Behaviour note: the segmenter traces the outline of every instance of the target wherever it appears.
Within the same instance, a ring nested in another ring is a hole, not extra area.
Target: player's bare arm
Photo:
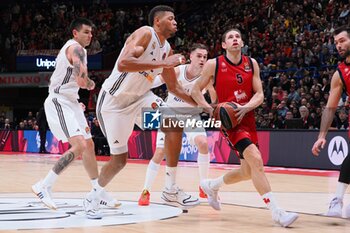
[[[200,78],[198,78],[194,85],[192,89],[191,95],[193,99],[197,102],[198,106],[203,107],[210,113],[211,113],[213,109],[206,101],[202,93],[202,90],[208,86],[208,84],[213,83],[213,80],[215,72],[216,65],[216,61],[215,59],[211,59],[206,62],[206,63],[203,68]]]
[[[152,34],[150,30],[146,27],[141,27],[131,34],[125,43],[125,47],[122,53],[119,58],[118,63],[118,70],[122,72],[136,72],[154,69],[159,68],[166,68],[173,67],[180,64],[184,63],[185,61],[184,57],[180,54],[175,54],[166,58],[165,60],[159,61],[146,61],[138,58],[143,54],[151,40]]]
[[[314,144],[312,149],[312,153],[316,156],[318,156],[320,152],[321,149],[323,149],[326,143],[326,139],[325,139],[334,117],[343,89],[343,84],[342,82],[338,71],[336,71],[333,75],[331,82],[331,86],[330,93],[327,103],[326,107],[323,112],[322,115],[320,130],[318,137],[318,139]]]
[[[242,120],[246,113],[250,112],[256,108],[261,105],[264,99],[264,95],[261,81],[260,76],[260,70],[258,65],[255,59],[252,59],[254,73],[252,81],[252,86],[254,93],[254,94],[248,103],[243,106],[242,106],[237,103],[234,103],[237,105],[236,114],[237,118],[239,122]]]
[[[154,80],[152,86],[152,88],[155,88],[160,86],[164,84],[165,82],[161,74],[159,75],[157,75]],[[173,68],[175,69],[175,73],[177,78],[179,77],[179,74],[180,72],[178,67]]]
[[[95,85],[95,83],[90,79],[88,77],[87,65],[85,63],[85,56],[86,56],[83,48],[79,45],[71,45],[67,50],[67,56],[73,66],[73,72],[72,70],[73,75],[76,79],[76,81],[79,87],[90,90],[94,89]]]
[[[206,89],[209,93],[211,101],[212,106],[213,104],[217,104],[218,100],[217,94],[215,89],[213,85],[213,78],[206,87]]]
[[[176,75],[175,69],[173,68],[164,68],[162,74],[161,74],[167,86],[169,92],[173,93],[174,95],[188,103],[194,106],[197,106],[196,102],[192,99],[192,98],[183,88],[177,80],[178,74]]]

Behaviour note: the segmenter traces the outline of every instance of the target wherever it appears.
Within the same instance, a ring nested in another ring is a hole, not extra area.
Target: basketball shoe
[[[346,206],[348,207],[345,208],[345,218],[350,218],[350,204]]]
[[[100,203],[99,205],[100,199],[98,195],[95,191],[91,191],[91,192],[87,194],[85,200],[84,198],[83,204],[84,210],[87,217],[87,218],[92,219],[101,219],[103,215],[102,214],[100,211]]]
[[[141,206],[148,206],[150,203],[150,192],[146,189],[144,190],[143,190],[138,201],[138,205]]]
[[[334,197],[330,203],[329,208],[326,214],[326,216],[335,217],[342,217],[342,215],[343,201],[339,198],[335,197],[335,199]]]
[[[202,198],[207,198],[207,194],[203,191],[201,187],[199,185],[199,197]]]
[[[298,214],[290,212],[287,212],[281,209],[276,209],[276,210],[272,212],[272,218],[275,222],[283,227],[287,227],[293,223],[298,217]]]
[[[114,198],[103,189],[102,190],[100,193],[100,205],[109,207],[114,208],[116,208],[120,206],[121,204],[118,200]],[[95,191],[90,191],[93,192]]]
[[[161,197],[166,204],[172,205],[179,206],[184,209],[187,209],[192,208],[200,204],[199,200],[191,195],[187,194],[182,190],[177,187],[173,187],[170,189],[165,188],[163,192]]]
[[[221,205],[218,194],[218,189],[213,189],[210,185],[211,180],[210,179],[206,179],[201,181],[200,186],[204,192],[206,195],[207,193],[208,203],[213,209],[217,210],[221,210]]]
[[[32,191],[41,201],[43,203],[49,208],[55,210],[57,209],[57,207],[51,197],[51,187],[47,187],[42,184],[42,180],[40,180],[40,181],[33,185],[32,187]]]

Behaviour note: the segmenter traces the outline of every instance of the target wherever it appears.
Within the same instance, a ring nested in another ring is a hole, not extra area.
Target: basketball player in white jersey
[[[206,46],[202,44],[194,44],[190,51],[190,64],[182,65],[176,67],[175,70],[176,75],[183,88],[190,93],[193,85],[198,78],[207,59],[208,54],[208,50]],[[149,191],[158,173],[161,161],[164,159],[164,133],[160,130],[158,130],[156,144],[156,150],[153,157],[150,162],[147,169],[144,187],[138,202],[142,206],[148,206],[150,203],[150,193]],[[199,176],[200,180],[208,179],[208,174],[210,159],[206,133],[204,129],[199,131],[188,131],[187,133],[185,128],[186,137],[192,145],[196,145],[198,149],[198,158],[197,160],[199,168]],[[193,107],[169,92],[166,103],[168,107],[179,108],[189,108]],[[216,102],[216,93],[211,85],[207,85],[212,88],[208,88],[212,102]],[[161,197],[169,202],[173,201],[177,202],[179,200],[173,200],[168,196],[166,191],[165,191]],[[161,75],[156,77],[158,82],[155,86],[163,84]],[[193,203],[182,202],[177,204],[181,206],[193,205]],[[200,197],[206,198],[205,194],[200,188]],[[171,188],[166,186],[166,190]],[[196,118],[200,118],[197,114]]]
[[[51,189],[57,178],[63,171],[73,160],[81,155],[83,156],[83,164],[91,180],[93,189],[97,182],[98,174],[97,164],[94,151],[94,145],[88,125],[81,105],[78,101],[79,97],[78,92],[80,88],[90,90],[94,89],[95,83],[88,77],[87,64],[87,56],[85,48],[90,44],[92,36],[92,23],[89,19],[79,18],[71,23],[70,29],[74,37],[67,41],[60,51],[56,59],[56,66],[50,80],[49,90],[49,94],[44,104],[47,119],[50,129],[57,139],[70,143],[71,148],[63,154],[48,173],[46,177],[32,186],[32,190],[40,199],[45,205],[52,209],[58,208],[51,197]],[[104,192],[101,199],[107,202],[114,202],[110,205],[119,205],[108,194]],[[88,218],[101,218],[85,208],[86,212]]]
[[[154,79],[158,74],[162,74],[169,90],[185,101],[195,105],[193,100],[177,81],[174,69],[174,67],[185,62],[185,58],[180,54],[173,54],[167,39],[173,36],[177,30],[177,24],[175,20],[174,11],[170,6],[156,6],[149,12],[149,22],[152,27],[146,26],[141,27],[131,34],[127,40],[117,60],[112,73],[105,81],[99,94],[97,105],[97,117],[99,121],[103,132],[107,139],[111,153],[110,160],[102,167],[98,182],[99,187],[94,194],[87,197],[85,201],[91,201],[99,198],[99,193],[125,165],[128,153],[127,142],[133,130],[134,124],[142,125],[140,121],[143,107],[151,107],[156,108],[164,105],[162,99],[155,95],[150,90],[152,87]],[[181,148],[172,148],[173,142],[167,149],[172,151],[166,155],[174,159],[167,159],[169,167],[176,167]],[[181,136],[174,139],[173,135],[167,136],[166,140],[175,140],[181,142]]]

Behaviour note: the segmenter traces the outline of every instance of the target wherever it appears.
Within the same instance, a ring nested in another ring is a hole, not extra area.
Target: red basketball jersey
[[[250,57],[242,55],[241,61],[236,65],[231,62],[225,55],[223,55],[216,58],[217,63],[216,66],[216,71],[214,79],[214,84],[218,97],[218,102],[234,102],[238,103],[243,106],[251,99],[254,94],[252,86],[252,83],[254,71],[252,61]],[[254,116],[253,110],[248,114]]]
[[[349,98],[350,96],[350,64],[344,63],[346,62],[341,62],[338,66],[337,70],[338,70],[340,77],[344,85],[344,89],[345,89],[348,96]],[[348,134],[349,138],[350,138],[350,130]],[[350,114],[349,117],[348,121],[350,122]]]
[[[254,73],[253,64],[250,57],[242,55],[241,61],[235,65],[224,55],[223,55],[216,58],[216,69],[214,79],[214,86],[218,96],[218,102],[236,102],[243,106],[248,103],[254,94],[252,81]],[[244,138],[249,138],[252,142],[256,144],[258,143],[257,138],[254,111],[249,111],[244,117],[239,125],[233,129],[228,131],[227,137],[233,146],[239,141]]]
[[[337,69],[340,75],[340,77],[344,85],[344,87],[348,96],[350,97],[350,64],[345,64],[347,63],[343,62],[339,64]]]

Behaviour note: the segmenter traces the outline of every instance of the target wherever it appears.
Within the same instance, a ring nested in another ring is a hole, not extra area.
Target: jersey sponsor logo
[[[148,81],[153,82],[154,81],[154,77],[152,76],[153,75],[145,71],[140,71],[139,73],[145,77]]]
[[[248,98],[248,97],[245,91],[241,90],[236,90],[238,91],[234,91],[234,94],[237,101],[240,101],[245,99]]]
[[[175,102],[179,102],[184,103],[186,102],[181,99],[175,96],[173,97],[175,98],[173,98]]]
[[[337,136],[333,138],[332,139],[329,143],[328,148],[328,156],[333,165],[341,165],[343,161],[346,157],[348,154],[348,145],[346,141],[343,137],[339,136]]]
[[[126,201],[122,201],[122,208],[118,209],[112,208],[100,208],[104,218],[99,220],[87,219],[82,204],[82,199],[55,199],[58,209],[57,211],[53,211],[47,208],[40,202],[36,199],[32,198],[0,198],[0,230],[13,230],[36,229],[65,228],[88,227],[92,227],[139,223],[139,222],[152,221],[170,218],[178,216],[182,213],[181,209],[165,205],[157,204],[151,204],[147,210],[147,214],[145,214],[145,210],[139,207],[137,202]]]

